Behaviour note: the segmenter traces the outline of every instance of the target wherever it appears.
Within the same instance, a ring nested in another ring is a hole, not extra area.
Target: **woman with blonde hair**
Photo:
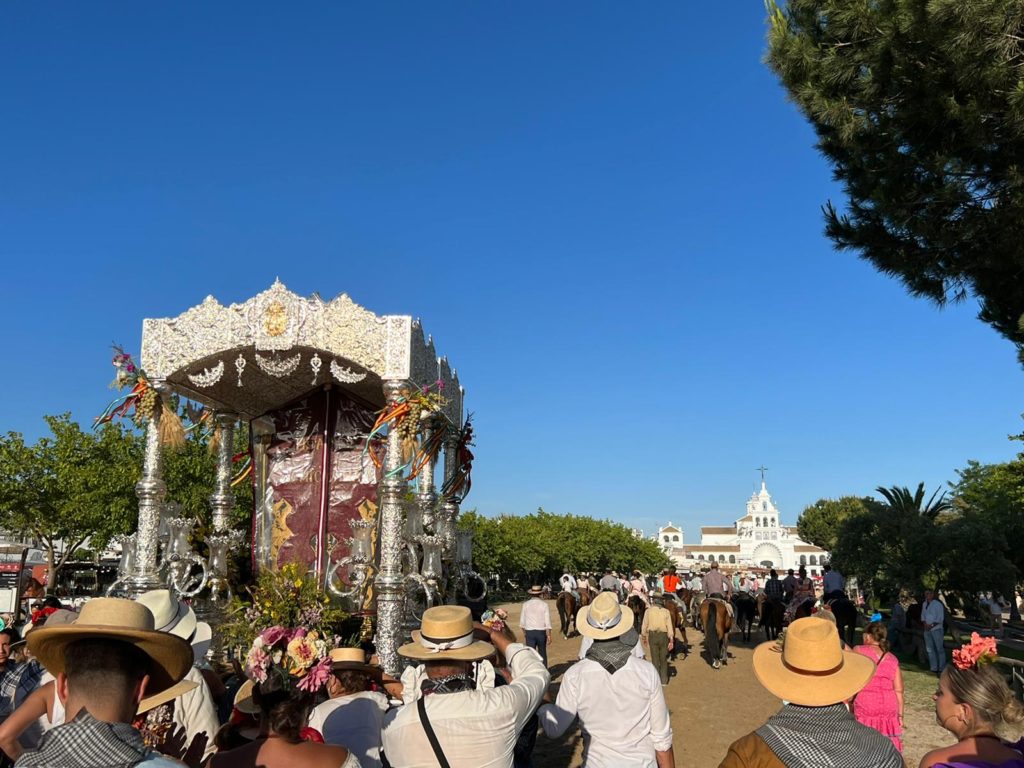
[[[1016,740],[1024,729],[1024,705],[1015,698],[1004,677],[992,663],[998,654],[994,638],[983,638],[973,632],[971,642],[953,652],[953,665],[945,668],[939,679],[939,688],[934,695],[937,719],[940,725],[958,738],[954,745],[934,750],[926,754],[919,764],[919,768],[1024,768],[1024,756],[1004,743],[1003,739]]]
[[[887,628],[881,621],[873,621],[864,628],[863,644],[855,647],[854,651],[870,659],[875,665],[875,671],[870,681],[857,695],[853,703],[853,712],[858,722],[875,729],[890,739],[899,751],[903,750],[902,738],[904,714],[904,686],[898,660],[891,652],[887,640]]]

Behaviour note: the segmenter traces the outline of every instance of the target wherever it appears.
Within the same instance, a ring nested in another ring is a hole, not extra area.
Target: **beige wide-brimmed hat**
[[[489,642],[474,640],[474,629],[470,609],[462,606],[438,606],[426,610],[423,615],[420,630],[412,632],[413,642],[400,646],[398,653],[407,658],[429,661],[452,660],[475,661],[483,659],[495,653],[495,647]]]
[[[782,699],[801,706],[826,706],[847,700],[860,690],[870,681],[875,669],[874,663],[868,658],[853,651],[842,651],[835,623],[813,617],[805,617],[792,622],[785,633],[782,649],[776,641],[765,642],[756,647],[753,656],[753,669],[758,680],[767,690]]]
[[[152,696],[148,696],[139,703],[136,713],[137,716],[145,713],[163,704],[179,697],[199,687],[199,683],[194,681],[185,679],[177,683],[165,690]]]
[[[380,667],[371,665],[367,663],[365,651],[360,648],[350,647],[334,648],[329,653],[332,663],[332,669],[336,671],[349,669],[362,672],[378,679],[383,675],[383,671]]]
[[[195,632],[197,625],[197,619],[195,613],[187,604],[180,600],[168,589],[159,589],[146,592],[138,596],[137,601],[146,606],[152,613],[154,617],[154,626],[157,631],[168,632],[189,641]]]
[[[251,715],[256,715],[260,714],[260,707],[255,703],[253,695],[255,685],[254,681],[250,679],[246,679],[239,688],[236,693],[233,702],[233,707],[241,713]]]
[[[579,609],[576,619],[576,627],[582,635],[598,640],[603,640],[617,638],[628,632],[632,627],[632,620],[627,620],[615,594],[611,592],[600,592],[590,604]]]
[[[543,588],[538,585],[534,585],[528,590],[527,594],[532,595],[541,595],[543,592]]]
[[[150,680],[147,692],[154,694],[162,692],[182,679],[193,663],[192,649],[186,640],[166,632],[154,630],[154,617],[147,607],[138,602],[117,598],[95,598],[85,603],[74,624],[51,626],[45,625],[29,634],[27,643],[29,649],[46,669],[55,677],[64,671],[64,652],[68,644],[81,639],[100,638],[123,641],[136,646],[150,658]]]

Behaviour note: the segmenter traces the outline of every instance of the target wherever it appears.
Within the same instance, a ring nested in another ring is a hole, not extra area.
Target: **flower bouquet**
[[[970,643],[965,644],[959,649],[953,650],[952,655],[955,666],[960,669],[968,669],[994,662],[998,656],[998,647],[995,638],[981,636],[976,632],[972,632]]]
[[[311,693],[318,691],[330,677],[332,664],[329,654],[330,646],[316,630],[311,631],[301,628],[290,629],[280,626],[272,626],[262,631],[254,640],[246,656],[245,665],[246,675],[257,683],[265,683],[270,675],[279,675],[288,688],[294,685],[297,689]]]

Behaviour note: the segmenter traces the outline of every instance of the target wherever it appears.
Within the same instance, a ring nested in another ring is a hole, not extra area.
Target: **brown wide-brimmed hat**
[[[173,700],[199,687],[199,683],[191,680],[184,679],[161,692],[145,698],[139,703],[136,713],[136,716],[143,714],[165,703]]]
[[[451,660],[476,661],[486,658],[496,652],[494,646],[488,642],[474,640],[474,629],[470,609],[462,606],[446,606],[432,607],[424,612],[420,630],[412,632],[413,642],[401,646],[398,650],[399,655],[416,660],[431,661]]]
[[[74,624],[51,626],[46,625],[30,633],[27,643],[29,649],[46,669],[55,677],[65,669],[65,649],[72,642],[91,638],[118,640],[134,645],[150,658],[150,681],[147,690],[151,695],[162,692],[182,679],[193,663],[192,649],[186,640],[166,632],[154,630],[154,617],[147,607],[138,602],[117,598],[95,598],[85,603]]]
[[[329,653],[334,671],[347,670],[353,670],[361,672],[378,679],[382,678],[383,670],[379,667],[367,663],[365,651],[361,648],[351,647],[333,648]]]
[[[847,700],[859,691],[870,681],[875,669],[874,662],[857,652],[842,650],[835,623],[813,617],[805,617],[792,622],[785,633],[782,647],[775,641],[764,642],[755,648],[753,656],[753,669],[758,680],[767,690],[782,699],[801,706],[826,706]]]
[[[527,592],[527,594],[536,596],[543,594],[543,588],[538,585],[533,585]]]
[[[590,604],[579,609],[576,619],[576,626],[580,634],[598,640],[603,640],[617,638],[628,632],[633,626],[632,618],[627,620],[615,594],[611,592],[600,592]]]

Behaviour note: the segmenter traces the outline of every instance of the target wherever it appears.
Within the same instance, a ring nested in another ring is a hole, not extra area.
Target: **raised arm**
[[[0,726],[0,748],[6,756],[13,760],[17,759],[23,751],[18,738],[24,731],[41,717],[49,715],[49,705],[53,700],[55,683],[51,681],[40,687],[28,696],[23,702]]]

